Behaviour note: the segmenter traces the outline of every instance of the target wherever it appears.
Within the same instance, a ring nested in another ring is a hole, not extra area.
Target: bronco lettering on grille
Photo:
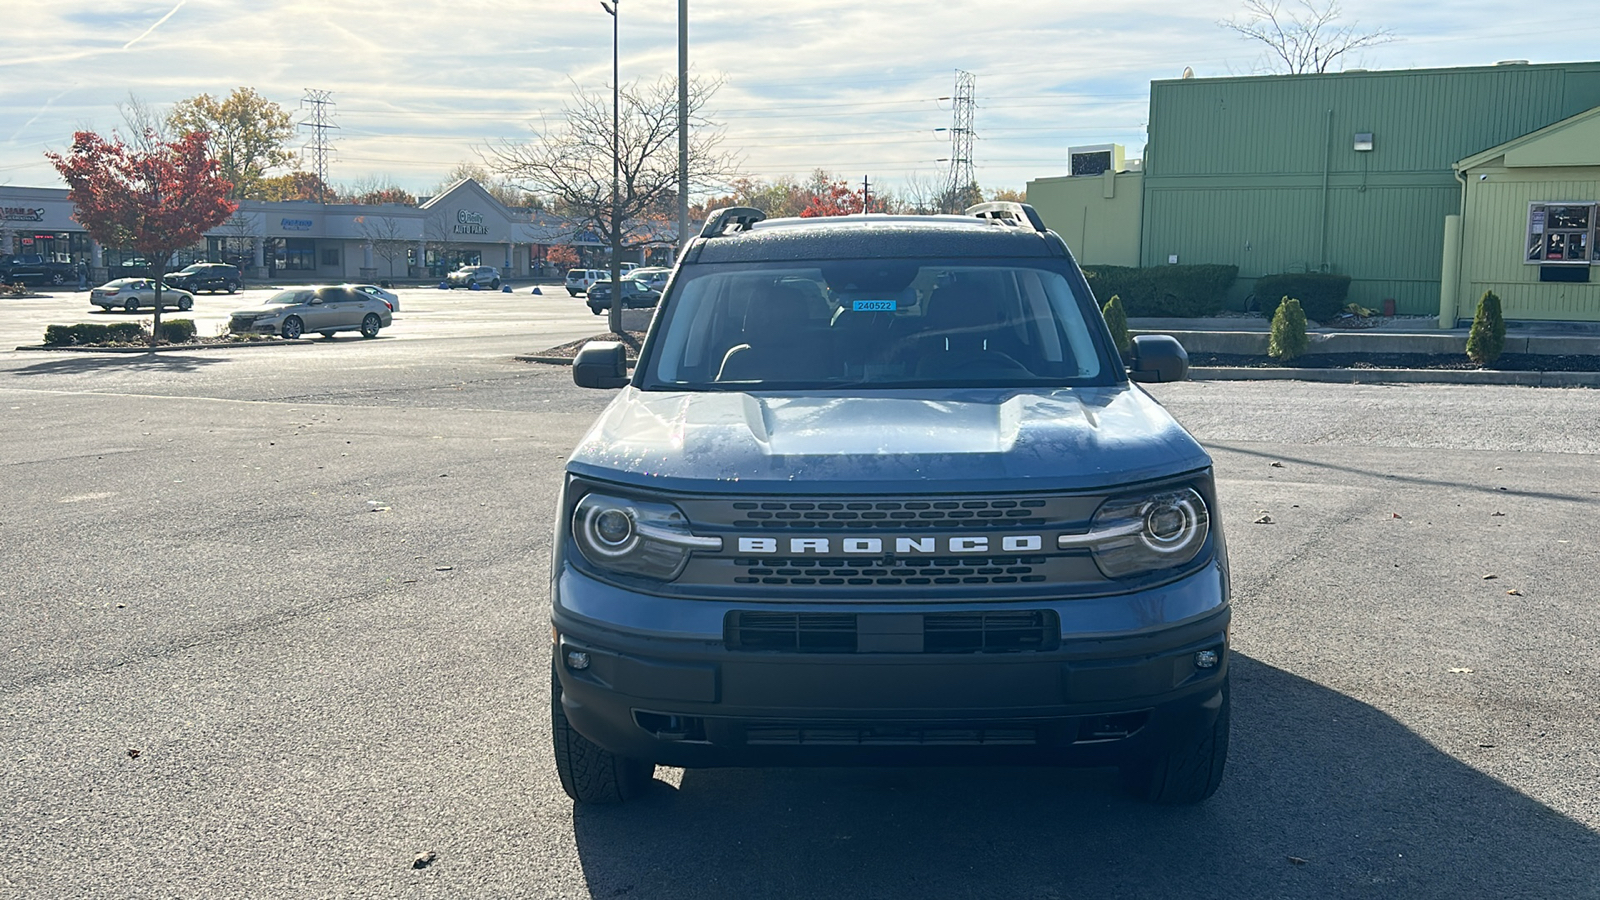
[[[737,541],[737,552],[744,554],[784,554],[790,556],[821,555],[855,555],[878,556],[890,551],[891,539],[872,537],[833,538],[829,537],[780,538],[772,537],[740,537]],[[1045,547],[1042,535],[1010,535],[995,537],[981,536],[939,536],[900,537],[892,539],[893,554],[904,555],[947,553],[954,554],[978,554],[999,551],[1012,553],[1039,552]]]

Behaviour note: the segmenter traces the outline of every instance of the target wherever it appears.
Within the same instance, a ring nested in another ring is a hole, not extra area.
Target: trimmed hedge
[[[1273,317],[1282,298],[1289,297],[1299,300],[1305,315],[1308,319],[1321,322],[1332,319],[1345,310],[1351,281],[1350,276],[1318,273],[1285,273],[1257,278],[1254,289],[1262,314],[1269,319]]]
[[[176,344],[188,343],[196,336],[196,326],[192,319],[172,319],[163,322],[161,331],[163,340],[169,343]]]
[[[46,328],[44,339],[45,345],[54,346],[117,343],[144,343],[149,336],[141,323],[124,322],[113,324],[86,323],[68,326],[52,325]]]
[[[1131,352],[1132,343],[1128,328],[1128,323],[1119,296],[1113,295],[1105,304],[1102,310],[1102,314],[1115,344],[1121,354],[1125,357]]]
[[[1237,278],[1238,267],[1230,265],[1172,265],[1143,268],[1098,265],[1081,267],[1096,298],[1120,297],[1127,317],[1168,317],[1189,318],[1215,315],[1223,309],[1227,292]]]

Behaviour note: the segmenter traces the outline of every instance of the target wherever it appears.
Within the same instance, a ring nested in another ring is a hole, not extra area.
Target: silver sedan
[[[91,304],[107,310],[118,308],[135,313],[141,308],[155,308],[155,282],[147,278],[124,278],[111,281],[92,290],[90,296]],[[163,286],[161,293],[162,308],[175,307],[181,311],[190,311],[194,302],[193,294],[184,290]]]
[[[387,302],[347,286],[324,286],[280,291],[259,307],[234,312],[230,319],[230,332],[276,334],[288,339],[295,339],[308,332],[319,333],[328,338],[341,331],[359,331],[364,338],[375,338],[381,329],[392,324],[392,314]]]

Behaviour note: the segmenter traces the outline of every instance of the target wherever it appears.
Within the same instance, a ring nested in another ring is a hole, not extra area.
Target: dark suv
[[[194,293],[201,291],[236,293],[242,288],[242,279],[239,269],[233,265],[222,263],[194,263],[177,272],[166,275],[163,280],[167,285]]]
[[[554,755],[563,788],[579,802],[623,800],[648,785],[655,767],[998,761],[1117,766],[1134,794],[1160,803],[1198,803],[1221,781],[1229,735],[1229,574],[1209,456],[1137,382],[1183,379],[1188,357],[1170,336],[1138,336],[1125,363],[1067,246],[1022,203],[989,203],[955,216],[765,220],[757,209],[717,210],[681,260],[630,375],[621,343],[589,343],[573,363],[579,386],[622,389],[569,458],[554,543],[552,578]]]

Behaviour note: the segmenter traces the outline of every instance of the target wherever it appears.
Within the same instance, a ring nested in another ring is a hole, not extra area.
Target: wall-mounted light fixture
[[[1373,150],[1373,133],[1367,132],[1362,133],[1356,133],[1354,136],[1354,150],[1360,152],[1369,152]]]

